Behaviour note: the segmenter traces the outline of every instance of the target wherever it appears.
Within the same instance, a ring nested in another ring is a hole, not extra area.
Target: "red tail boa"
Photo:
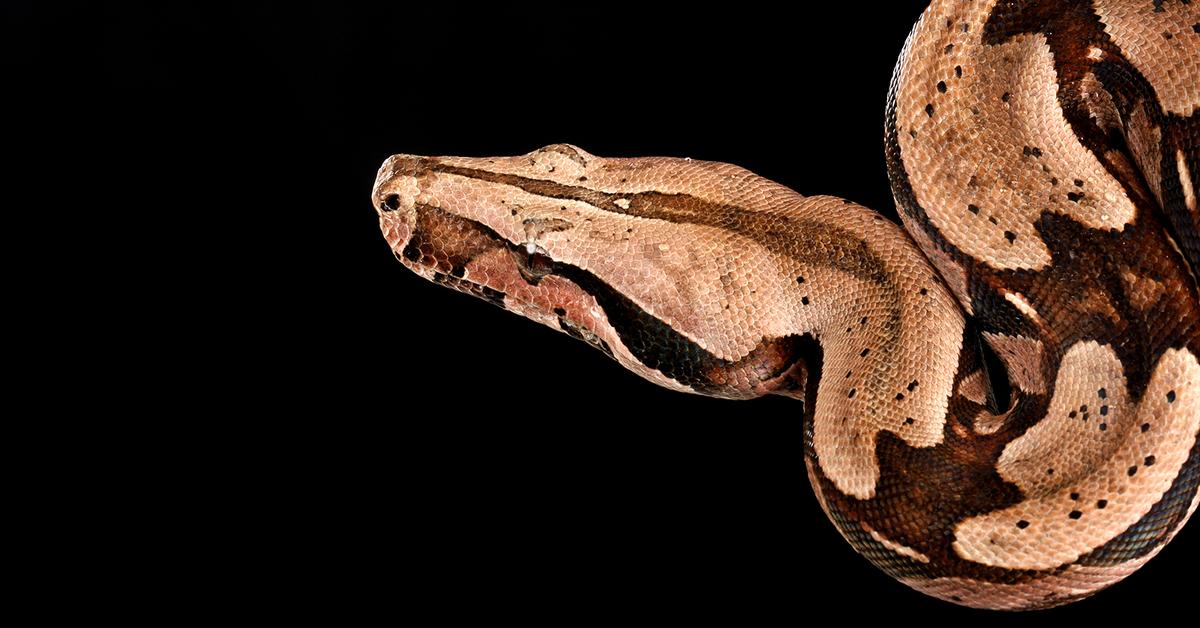
[[[824,510],[849,542],[881,569],[917,590],[967,606],[1007,609],[1045,608],[1079,599],[1129,575],[1163,548],[1197,507],[1200,478],[1200,309],[1195,271],[1200,268],[1200,3],[1186,1],[933,2],[911,33],[894,74],[885,127],[889,173],[904,229],[853,203],[832,197],[804,196],[733,165],[668,158],[605,159],[561,143],[519,157],[483,158],[393,156],[380,169],[373,197],[387,241],[403,264],[432,281],[469,293],[588,342],[642,377],[668,388],[728,398],[787,395],[803,408],[808,475]]]

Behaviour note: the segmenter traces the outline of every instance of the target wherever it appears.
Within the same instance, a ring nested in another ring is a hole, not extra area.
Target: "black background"
[[[805,477],[797,407],[783,398],[730,402],[673,393],[646,383],[580,342],[420,279],[397,263],[380,235],[368,196],[377,167],[390,154],[513,156],[553,142],[570,142],[600,156],[674,155],[736,163],[806,193],[842,196],[894,215],[882,154],[883,111],[893,64],[923,2],[907,2],[752,12],[733,6],[690,7],[651,13],[646,6],[471,7],[447,3],[368,9],[315,2],[100,13],[101,55],[80,61],[100,68],[98,87],[123,102],[113,126],[140,130],[140,181],[167,195],[214,239],[192,252],[214,268],[202,279],[213,292],[192,304],[210,329],[226,330],[218,373],[209,373],[204,396],[226,398],[217,452],[233,479],[229,507],[238,510],[263,588],[279,586],[305,592],[287,603],[406,618],[421,611],[447,618],[659,619],[780,618],[817,626],[836,619],[1012,622],[1016,617],[963,609],[908,591],[855,555],[820,511]],[[1110,590],[1076,605],[1019,618],[1033,623],[1190,616],[1197,534],[1190,528],[1146,568]]]

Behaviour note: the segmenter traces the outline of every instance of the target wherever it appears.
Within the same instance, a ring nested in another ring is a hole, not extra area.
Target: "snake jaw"
[[[438,206],[440,201],[428,192],[428,165],[436,161],[430,158],[398,155],[388,159],[380,170],[372,196],[384,235],[396,258],[412,271],[435,283],[476,297],[584,341],[630,368],[643,368],[620,343],[617,335],[593,295],[573,281],[554,272],[560,265],[541,241],[545,233],[562,230],[563,226],[553,222],[549,228],[543,221],[524,221],[524,238],[513,241],[477,220]]]

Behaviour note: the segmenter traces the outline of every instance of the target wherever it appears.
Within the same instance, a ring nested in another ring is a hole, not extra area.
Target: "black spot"
[[[1030,524],[1028,521],[1024,520],[1019,520],[1016,525],[1019,529],[1024,529],[1028,528]]]
[[[919,384],[918,380],[914,380],[908,384],[907,389],[910,392],[914,390]]]
[[[1077,202],[1082,199],[1084,195],[1082,193],[1070,192],[1066,194],[1069,201]]]
[[[1097,392],[1098,396],[1102,399],[1106,399],[1107,397],[1107,392],[1106,388],[1100,388]]]
[[[1200,23],[1195,23],[1197,24],[1193,24],[1192,28],[1194,32],[1200,34]]]
[[[847,371],[845,378],[850,378],[852,374],[852,371]]]
[[[1070,499],[1073,500],[1079,500],[1080,498],[1080,494],[1076,492],[1072,492],[1071,494],[1070,492]]]
[[[1070,519],[1077,520],[1082,517],[1082,511],[1077,510],[1073,510],[1068,515]]]
[[[970,212],[974,214],[978,214],[979,212],[979,207],[973,204],[968,204],[967,208]]]
[[[1149,431],[1151,427],[1149,423],[1144,423],[1140,426],[1141,432],[1145,433]]]
[[[1088,404],[1084,404],[1080,406],[1079,410],[1082,412],[1087,412],[1088,410]]]
[[[970,187],[977,187],[978,185],[978,180],[977,175],[972,175],[969,180],[967,185]]]
[[[848,396],[848,398],[853,398],[856,394],[856,390],[857,389],[853,388],[849,391]]]
[[[1153,0],[1154,10],[1157,13],[1165,11],[1162,6],[1164,0]]]
[[[460,278],[464,277],[465,273],[465,266],[461,264],[455,264],[452,268],[450,272],[451,276],[456,278]]]
[[[511,211],[511,215],[513,216],[517,216],[518,214],[518,210],[516,209],[512,209]]]
[[[404,258],[414,262],[420,259],[421,255],[418,247],[411,241],[403,250],[402,254]]]
[[[1133,476],[1137,473],[1138,468],[1135,464],[1134,466],[1130,466],[1127,471],[1127,474],[1132,477]]]
[[[580,176],[578,179],[578,181],[587,181],[587,177],[585,176]]]
[[[962,70],[961,66],[955,66],[955,69],[954,69],[956,77],[959,78],[962,76]]]
[[[1150,466],[1154,465],[1156,461],[1156,457],[1153,455],[1148,455],[1144,460],[1145,466]]]
[[[1048,475],[1052,475],[1054,474],[1054,470],[1053,468],[1049,468],[1046,470],[1046,474]]]
[[[802,296],[801,301],[802,305],[808,305],[810,301],[808,296]]]
[[[988,218],[989,222],[990,222],[995,225],[998,225],[998,220],[993,216],[989,216]]]
[[[966,33],[969,32],[969,24],[967,23],[963,23],[961,29],[962,27],[962,32]]]
[[[1098,427],[1099,427],[1100,431],[1106,431],[1107,429],[1107,424],[1105,423],[1100,423]]]
[[[1039,148],[1035,147],[1025,146],[1023,149],[1023,156],[1029,156],[1038,157],[1042,156],[1042,152]]]
[[[386,196],[382,204],[382,210],[386,212],[395,211],[399,209],[400,205],[398,194],[391,194]]]
[[[963,600],[960,596],[956,595],[952,595],[950,600],[957,602],[962,602]]]
[[[798,284],[802,284],[806,281],[804,277],[803,276],[799,276],[798,278],[797,276],[797,282]]]
[[[860,323],[861,325],[865,325],[867,323],[868,319],[868,318],[864,316],[864,317],[861,318]]]
[[[1164,38],[1168,40],[1173,39],[1173,35],[1169,32],[1163,32],[1162,35]]]
[[[915,420],[911,417],[906,417],[904,423],[907,425],[911,425],[915,423]]]
[[[940,93],[946,93],[947,89],[946,83],[943,81],[939,81],[937,85],[937,88]]]
[[[1077,412],[1073,410],[1068,414],[1068,418],[1074,418],[1077,416]]]
[[[1168,392],[1166,396],[1168,403],[1172,403],[1174,402],[1176,398],[1176,394],[1174,390],[1172,390]]]
[[[1096,502],[1096,507],[1099,509],[1104,509],[1106,508],[1108,504],[1108,500],[1104,499],[1101,499]]]
[[[944,54],[948,54],[953,51],[954,46],[953,44],[948,44],[944,49]]]
[[[566,315],[566,311],[564,308],[560,307],[556,307],[553,311],[558,316],[564,316]]]
[[[1106,405],[1102,405],[1099,412],[1101,416],[1107,416],[1109,408],[1110,407]]]
[[[931,103],[926,105],[925,110],[927,116],[932,117],[934,112],[934,108],[932,104]]]
[[[865,357],[869,354],[870,350],[869,348],[865,348],[861,351],[860,355],[861,357]]]
[[[1083,180],[1079,179],[1075,179],[1073,182],[1076,187],[1083,187],[1084,183]]]
[[[923,296],[926,295],[927,295],[928,291],[926,288],[922,288],[919,290],[919,294]]]
[[[1050,182],[1052,186],[1056,186],[1057,185],[1059,181],[1056,177],[1052,177],[1050,181]]]
[[[1010,242],[1010,244],[1014,242],[1016,238],[1016,234],[1010,231],[1006,230],[1004,233],[1004,237]]]
[[[897,393],[895,399],[896,401],[900,401],[904,400],[905,397],[903,393]]]
[[[910,129],[909,132],[910,135],[914,140],[917,136],[917,131],[914,129]]]
[[[1009,102],[1010,97],[1010,93],[1008,92],[1004,92],[1001,97],[1001,100],[1006,103]]]

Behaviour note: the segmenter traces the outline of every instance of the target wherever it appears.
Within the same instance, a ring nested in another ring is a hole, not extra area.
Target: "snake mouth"
[[[599,349],[611,357],[615,357],[610,344],[613,332],[607,324],[603,310],[589,291],[567,277],[573,267],[555,261],[538,245],[513,243],[482,223],[427,204],[415,203],[407,212],[403,207],[386,211],[388,196],[382,199],[380,215],[381,227],[397,259],[411,270],[435,283],[481,299],[564,332]]]
[[[555,274],[555,269],[568,266],[554,261],[546,250],[533,243],[514,243],[480,221],[421,201],[431,183],[435,182],[438,159],[411,155],[396,155],[386,159],[377,174],[371,198],[378,214],[381,229],[396,258],[412,271],[436,283],[476,297],[579,338],[612,356],[613,333],[595,299],[588,291],[569,279]]]

